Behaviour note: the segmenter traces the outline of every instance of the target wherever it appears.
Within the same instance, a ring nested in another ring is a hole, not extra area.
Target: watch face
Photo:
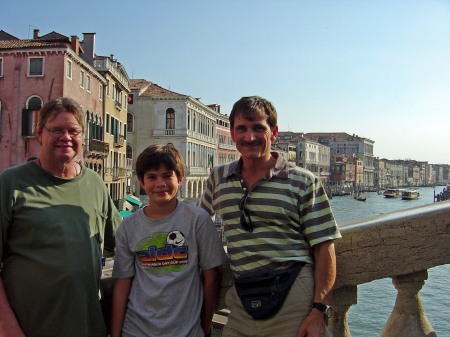
[[[326,311],[325,309],[324,313],[327,318],[330,318],[332,315],[332,308],[331,306],[327,306]]]

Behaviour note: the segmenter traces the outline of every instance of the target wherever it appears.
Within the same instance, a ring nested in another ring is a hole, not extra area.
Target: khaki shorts
[[[276,315],[264,320],[255,320],[245,311],[234,287],[229,290],[226,295],[225,300],[230,312],[227,323],[222,332],[222,337],[297,337],[301,325],[311,311],[314,294],[314,286],[313,265],[307,263],[302,269],[291,288],[287,297],[281,309]],[[327,327],[327,331],[326,336],[333,336]]]

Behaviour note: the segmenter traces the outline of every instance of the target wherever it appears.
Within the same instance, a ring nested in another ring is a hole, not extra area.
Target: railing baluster
[[[398,291],[396,302],[393,310],[379,337],[387,337],[391,336],[396,337],[400,336],[417,337],[436,337],[434,330],[427,318],[422,303],[421,298],[419,293],[428,277],[427,269],[413,273],[397,276],[392,279],[394,285]]]
[[[333,290],[332,299],[332,304],[331,304],[333,312],[331,317],[328,322],[330,330],[332,331],[334,337],[352,337],[348,325],[348,312],[351,306],[357,303],[357,286],[345,286],[340,288]]]

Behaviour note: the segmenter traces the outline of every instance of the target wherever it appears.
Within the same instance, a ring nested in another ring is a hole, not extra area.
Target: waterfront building
[[[373,153],[374,141],[368,138],[358,136],[354,134],[350,135],[346,133],[306,133],[304,136],[312,140],[330,148],[330,153],[341,154],[354,154],[362,159],[363,163],[363,173],[362,184],[364,189],[370,188],[374,186],[374,166],[373,161],[374,157]]]
[[[297,165],[297,148],[296,144],[290,141],[282,140],[276,140],[273,143],[277,152],[283,152],[284,155],[286,160],[290,163],[294,165]]]
[[[335,192],[344,191],[350,192],[356,189],[356,159],[355,155],[351,154],[331,154],[330,157],[330,186],[331,190]]]
[[[403,164],[401,161],[391,160],[386,160],[385,164],[387,172],[386,175],[387,183],[387,187],[400,187],[404,186],[404,176],[403,172],[404,172]]]
[[[304,134],[303,133],[287,132],[280,131],[278,135],[277,139],[274,143],[275,145],[286,143],[296,144],[296,162],[298,166],[303,167],[309,170],[321,180],[322,184],[326,187],[328,187],[330,182],[330,148],[327,146],[311,139]]]
[[[436,184],[437,185],[445,185],[449,183],[449,165],[447,164],[433,164],[433,168]]]
[[[381,159],[377,157],[378,158],[374,158],[374,186],[379,189],[385,189],[389,187],[389,179],[387,164],[388,159]]]
[[[103,122],[102,89],[106,82],[103,76],[81,57],[84,51],[77,36],[69,37],[53,32],[39,37],[39,30],[35,28],[32,39],[22,40],[0,30],[0,158],[0,170],[23,163],[29,157],[39,155],[41,146],[37,140],[35,130],[38,120],[38,115],[41,108],[45,103],[54,98],[67,96],[76,100],[81,106],[84,111],[95,123],[94,132],[98,132]],[[100,175],[102,171],[102,163],[97,164],[92,166]],[[84,138],[84,143],[90,141]]]
[[[127,109],[130,80],[124,66],[114,58],[114,55],[106,56],[99,56],[95,54],[95,33],[83,33],[83,41],[81,42],[84,52],[81,57],[97,71],[101,74],[106,81],[106,85],[100,85],[99,91],[102,104],[101,108],[102,116],[98,117],[91,114],[87,114],[86,127],[86,142],[85,151],[86,165],[92,167],[98,165],[104,167],[102,176],[113,200],[119,210],[123,210],[126,194],[131,182],[132,173],[130,160],[126,159],[127,139]]]
[[[130,83],[130,90],[129,119],[133,125],[132,130],[128,134],[128,140],[130,147],[130,157],[135,165],[137,155],[143,151],[148,145],[155,144],[172,145],[178,149],[182,155],[186,166],[185,177],[179,191],[180,198],[199,198],[206,187],[206,181],[213,166],[217,164],[217,123],[220,113],[209,106],[202,103],[200,99],[174,92],[142,79],[132,79]],[[132,183],[135,187],[135,194],[140,197],[144,204],[147,202],[145,192],[140,189],[137,178],[133,178]]]

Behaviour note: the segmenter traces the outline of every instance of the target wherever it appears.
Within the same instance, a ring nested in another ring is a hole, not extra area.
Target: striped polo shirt
[[[329,240],[333,240],[341,237],[327,198],[321,183],[310,171],[287,163],[282,156],[272,152],[273,157],[277,158],[276,162],[265,176],[259,180],[248,190],[241,175],[242,159],[230,163],[215,167],[208,180],[206,189],[198,205],[203,208],[211,215],[218,213],[223,220],[229,255],[232,269],[236,275],[241,275],[251,271],[286,268],[296,261],[308,263],[313,263],[311,246]],[[247,194],[245,213],[250,218],[253,225],[253,232],[248,232],[243,229],[240,222],[242,213],[239,209],[239,201]]]

